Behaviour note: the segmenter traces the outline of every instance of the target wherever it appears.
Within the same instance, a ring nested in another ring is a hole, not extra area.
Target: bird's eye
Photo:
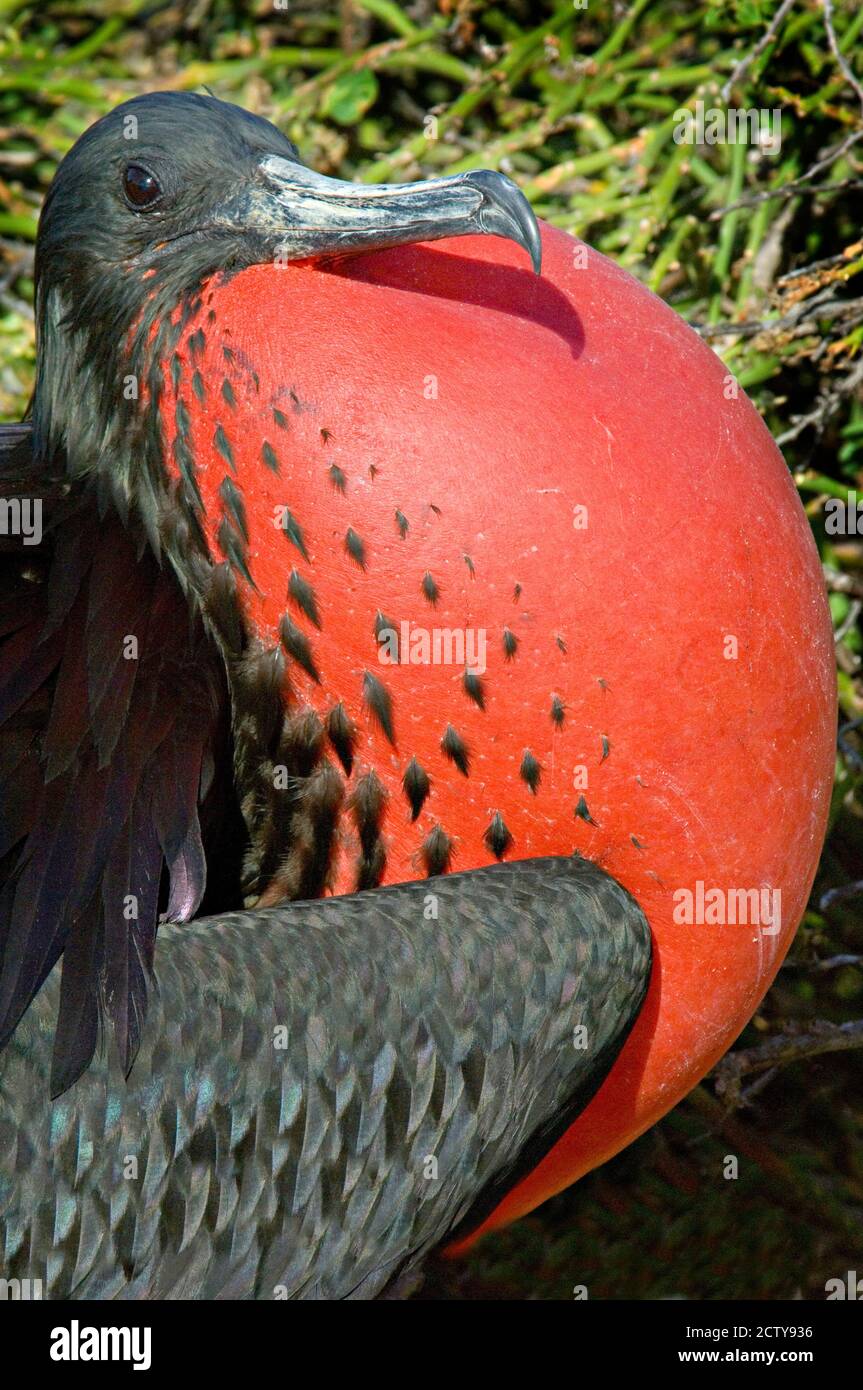
[[[134,163],[126,167],[123,178],[123,191],[129,203],[135,208],[144,209],[151,207],[158,201],[162,194],[161,186],[155,176],[142,166]]]

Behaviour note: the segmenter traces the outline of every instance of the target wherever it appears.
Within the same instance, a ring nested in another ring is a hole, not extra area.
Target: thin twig
[[[733,87],[747,71],[755,60],[775,38],[779,28],[797,0],[783,0],[773,19],[762,37],[755,46],[735,67],[721,91],[722,100],[727,103]]]
[[[710,213],[708,221],[717,221],[730,212],[743,208],[756,206],[776,198],[788,198],[800,196],[815,197],[832,193],[863,189],[863,180],[849,178],[836,183],[801,187],[799,179],[775,189],[744,197]]]
[[[790,429],[785,431],[776,438],[779,448],[795,439],[810,426],[815,427],[818,433],[822,433],[828,422],[839,408],[843,401],[855,391],[863,382],[863,359],[862,357],[833,390],[824,393],[813,410],[795,420]]]
[[[846,80],[858,96],[861,107],[861,114],[863,114],[863,86],[857,78],[840,49],[836,36],[833,24],[833,0],[821,0],[824,22],[829,44],[837,64]]]
[[[825,973],[837,969],[849,966],[858,966],[863,964],[863,955],[851,953],[844,953],[821,959],[786,959],[781,967],[783,971],[805,971],[809,973]]]
[[[824,321],[848,317],[852,319],[850,328],[863,321],[863,297],[844,301],[834,300],[818,303],[820,295],[800,302],[782,318],[773,320],[745,320],[712,324],[690,322],[690,326],[702,336],[706,338],[729,336],[748,338],[764,333],[787,332],[792,329],[796,330],[794,337],[817,331],[817,320]]]
[[[863,880],[835,887],[824,893],[820,899],[819,906],[823,911],[836,903],[863,894]]]
[[[837,146],[808,169],[800,178],[799,183],[808,183],[819,173],[836,162],[851,148],[863,139],[863,129],[852,132]]]
[[[779,288],[784,288],[786,284],[802,277],[809,277],[834,268],[853,259],[863,253],[863,241],[858,241],[850,246],[846,246],[842,251],[832,256],[808,263],[803,266],[792,269],[780,277],[777,283]]]
[[[804,1058],[863,1047],[863,1020],[853,1020],[839,1025],[824,1021],[812,1024],[807,1032],[782,1034],[754,1047],[730,1053],[723,1058],[714,1070],[717,1094],[735,1103],[740,1099],[742,1076],[759,1073],[790,1064]]]
[[[828,565],[822,565],[823,570],[828,590],[832,592],[845,594],[857,598],[863,599],[863,578],[845,572],[839,571]]]
[[[813,972],[822,973],[849,966],[855,967],[863,964],[863,955],[850,953],[836,955],[816,962],[812,967]]]

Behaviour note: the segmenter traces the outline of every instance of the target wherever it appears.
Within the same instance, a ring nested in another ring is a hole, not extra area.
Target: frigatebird
[[[523,1164],[541,1154],[601,1084],[643,1001],[650,970],[650,931],[636,902],[609,875],[581,858],[536,859],[291,906],[241,908],[249,896],[247,861],[267,835],[274,864],[301,853],[297,814],[284,814],[262,829],[265,807],[249,799],[273,740],[292,749],[291,794],[314,823],[294,896],[323,889],[332,777],[303,764],[317,736],[305,711],[282,707],[282,662],[254,638],[236,597],[243,555],[212,556],[203,533],[192,464],[178,444],[169,457],[160,418],[175,348],[208,280],[284,254],[291,260],[473,232],[513,237],[539,263],[537,224],[512,183],[489,172],[385,189],[343,184],[310,172],[274,126],[210,97],[159,93],[129,101],[87,131],[61,164],[43,208],[36,251],[38,368],[30,424],[3,432],[3,491],[42,509],[43,544],[7,538],[0,673],[3,887],[0,914],[0,1146],[3,1276],[42,1278],[52,1297],[370,1296],[383,1290],[456,1226],[480,1219]]]

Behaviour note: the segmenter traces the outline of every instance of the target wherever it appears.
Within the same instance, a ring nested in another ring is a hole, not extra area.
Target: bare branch
[[[854,393],[863,382],[863,358],[839,382],[835,388],[822,394],[814,410],[796,419],[792,426],[777,437],[777,444],[780,448],[785,444],[795,439],[812,425],[820,435],[846,398]]]
[[[863,180],[848,178],[836,183],[810,186],[801,186],[799,179],[778,188],[743,197],[710,213],[708,221],[718,221],[728,213],[742,208],[755,206],[775,198],[789,198],[803,196],[813,197],[863,188]]]
[[[855,92],[860,102],[861,110],[863,116],[863,88],[840,49],[836,36],[833,24],[833,0],[821,0],[825,27],[830,47],[837,64],[846,80]]]
[[[838,1025],[824,1021],[814,1022],[806,1032],[781,1034],[758,1046],[727,1054],[714,1069],[717,1093],[733,1106],[741,1102],[741,1080],[743,1076],[773,1070],[804,1058],[863,1047],[863,1020],[854,1020]]]
[[[730,97],[732,89],[747,71],[755,60],[775,38],[782,23],[796,2],[796,0],[784,0],[780,6],[767,29],[753,49],[735,66],[721,91],[722,100],[727,103]]]

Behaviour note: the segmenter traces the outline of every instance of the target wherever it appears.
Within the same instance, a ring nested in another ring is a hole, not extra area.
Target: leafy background
[[[440,1262],[430,1270],[420,1298],[568,1298],[583,1284],[592,1298],[824,1298],[826,1280],[863,1266],[863,1096],[861,1092],[863,973],[863,763],[860,611],[863,606],[863,548],[860,537],[825,534],[825,503],[863,490],[863,7],[852,0],[640,0],[630,4],[550,0],[340,0],[185,0],[0,0],[0,420],[21,417],[34,371],[33,250],[39,206],[58,160],[93,118],[143,89],[209,89],[279,123],[320,171],[362,180],[403,180],[478,167],[498,167],[519,182],[540,216],[588,240],[658,292],[711,342],[752,397],[785,452],[820,548],[836,631],[839,731],[831,828],[807,915],[776,984],[730,1058],[663,1122],[621,1156],[514,1227],[485,1241],[466,1263]],[[747,145],[674,143],[675,113],[696,103],[782,110],[780,153]],[[725,1154],[740,1158],[738,1181],[722,1178]]]

